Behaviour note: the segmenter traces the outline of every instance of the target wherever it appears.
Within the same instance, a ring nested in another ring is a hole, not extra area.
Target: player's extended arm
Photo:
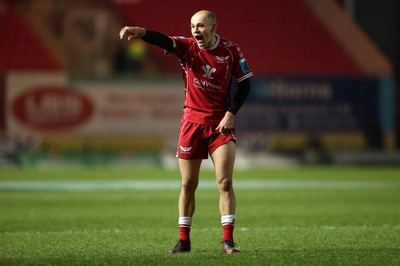
[[[151,44],[159,46],[159,47],[164,49],[170,53],[173,49],[173,40],[169,37],[159,32],[150,30],[148,30],[144,29],[146,28],[125,26],[125,27],[121,29],[120,34],[120,39],[127,37],[128,40],[131,40],[135,38],[141,38],[145,41]]]

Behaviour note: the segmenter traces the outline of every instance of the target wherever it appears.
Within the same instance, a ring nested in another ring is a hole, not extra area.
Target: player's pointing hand
[[[121,29],[119,34],[120,38],[120,39],[124,39],[126,36],[128,40],[132,40],[135,38],[140,38],[144,36],[146,32],[145,28],[137,27],[126,26]]]

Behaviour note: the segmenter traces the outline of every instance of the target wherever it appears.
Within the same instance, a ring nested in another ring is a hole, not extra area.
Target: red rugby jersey
[[[217,35],[217,41],[210,49],[204,49],[199,47],[193,37],[188,38],[184,37],[173,36],[174,46],[172,53],[178,57],[182,68],[185,87],[185,95],[183,119],[191,122],[208,125],[218,125],[221,120],[230,106],[231,102],[231,83],[233,79],[239,82],[253,75],[239,47],[234,43],[224,39]]]

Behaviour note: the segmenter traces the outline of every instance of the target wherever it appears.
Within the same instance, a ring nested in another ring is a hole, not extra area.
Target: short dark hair
[[[208,20],[209,23],[213,25],[216,25],[217,22],[216,17],[214,13],[210,11],[207,11],[207,15],[206,16]]]

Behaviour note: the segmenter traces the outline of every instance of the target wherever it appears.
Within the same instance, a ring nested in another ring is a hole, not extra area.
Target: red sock
[[[191,229],[190,227],[180,226],[179,227],[180,235],[180,239],[184,241],[190,241],[190,229]]]
[[[223,233],[222,242],[228,240],[232,240],[233,242],[233,236],[234,224],[228,224],[223,226]]]

